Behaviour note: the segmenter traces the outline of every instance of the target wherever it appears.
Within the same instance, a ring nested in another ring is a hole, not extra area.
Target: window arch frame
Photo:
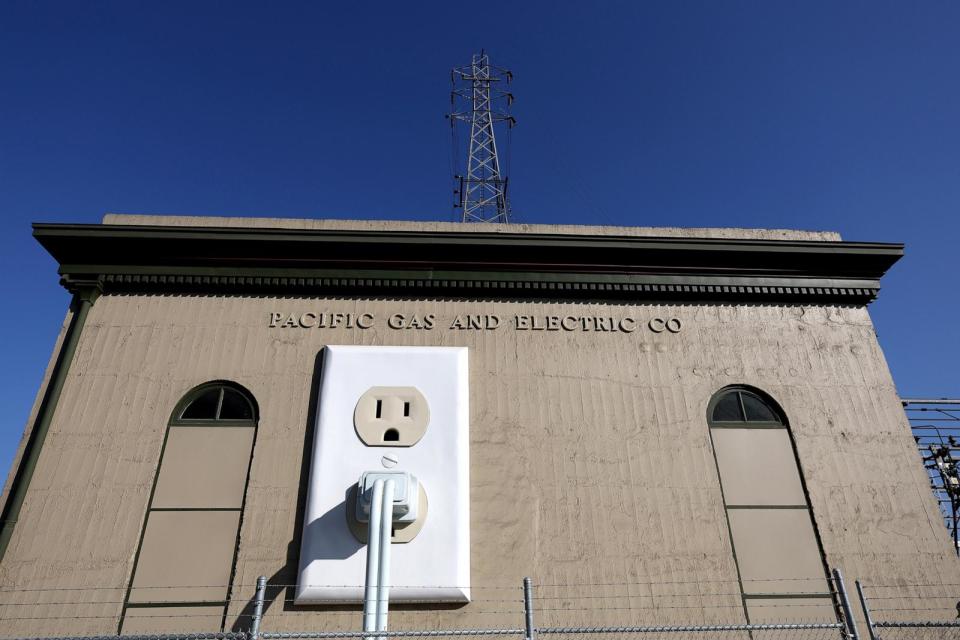
[[[733,427],[740,428],[786,428],[790,433],[790,427],[782,407],[767,393],[757,388],[747,385],[738,384],[725,386],[713,393],[707,407],[706,415],[708,427],[713,428]],[[717,404],[731,393],[736,393],[743,420],[715,420],[713,417]],[[748,420],[742,397],[743,392],[760,399],[777,419],[773,421],[765,420]]]
[[[196,386],[191,389],[182,397],[173,410],[167,423],[167,427],[176,426],[256,426],[259,420],[259,408],[253,394],[243,386],[229,380],[213,380]],[[192,403],[213,389],[220,389],[216,414],[215,418],[182,418],[184,413]],[[251,418],[238,419],[234,418],[224,419],[219,418],[225,390],[229,390],[239,394],[249,406],[251,411]]]

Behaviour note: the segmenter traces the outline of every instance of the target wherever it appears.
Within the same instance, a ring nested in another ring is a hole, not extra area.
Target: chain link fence
[[[289,585],[271,584],[261,577],[254,592],[225,603],[222,625],[234,624],[233,633],[164,633],[156,635],[92,636],[46,636],[46,640],[120,640],[293,640],[423,638],[484,638],[508,636],[516,640],[599,640],[625,640],[629,637],[671,640],[859,640],[844,624],[840,606],[847,602],[841,580],[834,579],[836,598],[828,599],[830,615],[824,618],[804,620],[806,605],[798,598],[793,619],[761,624],[747,624],[741,585],[736,581],[662,581],[592,584],[544,584],[535,588],[529,579],[523,580],[523,587],[478,587],[468,610],[462,613],[462,622],[481,621],[476,627],[457,629],[394,629],[378,632],[350,630],[361,621],[355,606],[327,609],[294,608]],[[70,597],[70,590],[57,590],[54,595],[43,593],[33,599],[20,592],[16,598],[0,601],[0,625],[6,620],[70,618],[70,612],[56,607],[90,604],[117,605],[122,602],[108,592],[102,597]],[[390,617],[398,628],[429,619],[415,607],[436,608],[435,603],[404,603]],[[279,631],[291,625],[290,613],[324,616],[324,631]],[[184,615],[205,615],[201,613],[185,613],[168,606],[150,614],[172,622],[181,622]],[[504,620],[517,621],[518,625],[497,625]],[[37,617],[30,604],[43,606]],[[26,606],[28,616],[18,615]],[[434,618],[435,623],[450,618]],[[190,624],[206,624],[197,619]],[[683,624],[695,619],[699,624]],[[279,606],[270,612],[270,604]]]
[[[856,590],[866,624],[866,632],[862,634],[864,640],[960,640],[960,584],[946,583],[902,584],[865,584],[856,581]]]
[[[739,584],[658,581],[650,583],[534,586],[526,579],[522,587],[483,587],[471,604],[470,620],[483,620],[486,613],[491,621],[472,628],[450,629],[402,628],[373,632],[350,629],[360,623],[361,615],[355,606],[330,610],[291,611],[288,606],[270,615],[265,604],[287,604],[284,585],[267,585],[265,579],[258,580],[255,592],[246,592],[245,602],[227,603],[221,624],[235,623],[231,633],[162,633],[154,635],[63,635],[29,638],[33,640],[328,640],[412,638],[448,638],[455,639],[505,637],[518,640],[602,640],[832,640],[960,640],[960,584],[856,584],[855,599],[850,600],[840,572],[835,570],[830,582],[832,594],[817,604],[816,616],[801,593],[796,598],[796,612],[788,616],[790,604],[776,604],[776,620],[748,623],[743,611],[749,610]],[[45,606],[46,619],[71,618],[69,613],[56,613],[56,606],[76,604],[82,600],[69,598],[70,589],[54,589],[42,598],[26,599],[23,592],[16,592],[19,598],[0,600],[0,637],[28,639],[3,633],[7,622],[35,617],[18,615],[18,608],[32,604]],[[297,621],[287,614],[324,615],[324,630],[281,631]],[[398,607],[394,621],[410,627],[434,606],[424,602],[421,610]],[[85,604],[118,604],[109,597],[82,599]],[[182,621],[183,612],[171,610],[157,614]],[[519,624],[496,624],[507,619]],[[103,618],[118,616],[104,611]],[[697,620],[697,624],[685,624],[681,621]],[[646,624],[650,619],[664,624]],[[567,623],[587,621],[589,625]]]

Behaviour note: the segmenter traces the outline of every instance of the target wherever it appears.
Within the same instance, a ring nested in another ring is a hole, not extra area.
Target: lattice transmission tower
[[[453,142],[455,193],[459,198],[454,206],[461,208],[461,222],[509,222],[510,206],[508,198],[508,177],[502,170],[496,142],[495,128],[505,126],[511,130],[516,121],[508,112],[514,96],[504,87],[513,79],[510,71],[490,64],[488,55],[483,51],[473,56],[471,65],[454,68],[451,73],[451,112],[446,116],[450,119]],[[469,127],[469,148],[466,171],[463,175],[457,170],[459,138],[457,122],[467,123]]]

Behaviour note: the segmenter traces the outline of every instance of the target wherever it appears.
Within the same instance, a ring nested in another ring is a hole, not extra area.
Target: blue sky
[[[447,3],[33,2],[9,0],[0,4],[0,215],[5,304],[0,320],[5,366],[0,369],[0,469],[9,466],[69,299],[57,284],[54,261],[29,237],[31,221],[97,222],[104,212],[451,220],[450,133],[443,115],[449,104],[449,71],[482,47],[516,74],[510,185],[516,222],[838,229],[849,240],[905,242],[908,254],[891,272],[872,314],[901,394],[960,397],[958,258],[960,183],[960,4],[953,2],[577,2]]]

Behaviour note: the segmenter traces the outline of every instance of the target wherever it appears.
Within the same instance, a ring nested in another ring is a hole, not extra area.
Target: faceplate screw
[[[399,460],[398,455],[392,454],[385,454],[382,458],[382,465],[386,468],[393,468],[398,464]]]

